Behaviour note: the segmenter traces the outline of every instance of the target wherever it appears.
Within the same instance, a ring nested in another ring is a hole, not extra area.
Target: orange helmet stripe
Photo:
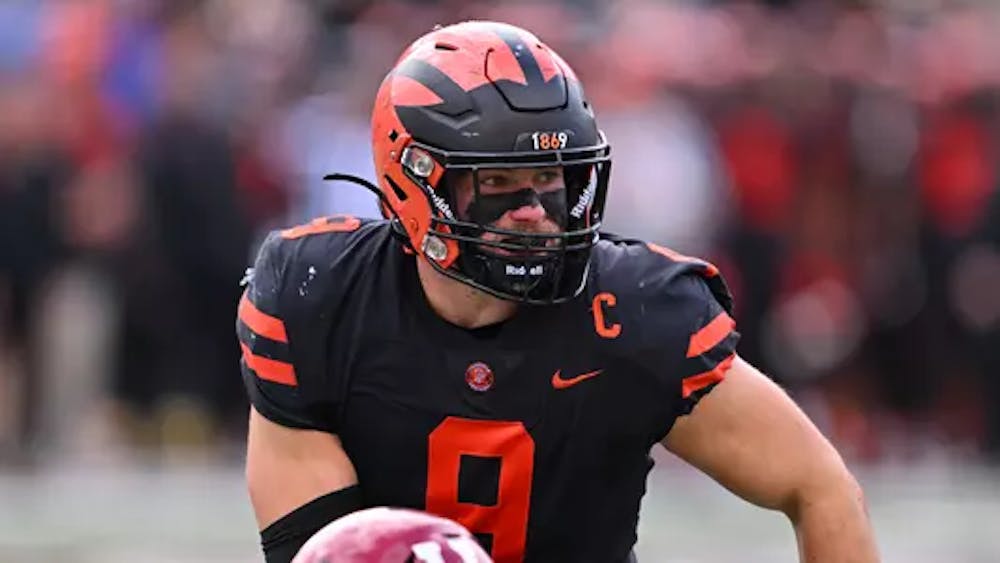
[[[514,52],[506,44],[501,41],[502,46],[500,46],[490,52],[487,59],[486,70],[486,74],[492,81],[507,80],[525,85],[528,83],[520,63],[515,56]]]
[[[410,77],[403,75],[394,75],[392,78],[392,91],[393,101],[396,105],[407,106],[426,106],[439,104],[443,102],[442,98],[422,83]]]

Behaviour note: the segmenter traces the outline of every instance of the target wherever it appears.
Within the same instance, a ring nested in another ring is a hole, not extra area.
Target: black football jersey
[[[731,316],[731,297],[713,265],[647,243],[607,238],[595,245],[586,290],[578,298],[559,305],[522,307],[510,321],[476,330],[462,329],[436,316],[426,300],[417,276],[415,256],[405,253],[388,222],[336,217],[272,234],[263,244],[239,309],[238,334],[243,353],[243,377],[251,402],[262,415],[282,425],[337,433],[355,466],[366,504],[411,507],[450,517],[471,529],[498,562],[625,562],[634,546],[640,503],[651,464],[650,449],[721,379],[733,360],[738,336]]]

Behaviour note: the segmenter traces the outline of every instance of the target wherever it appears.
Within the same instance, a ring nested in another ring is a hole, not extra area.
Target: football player
[[[327,525],[307,541],[295,557],[292,563],[492,563],[490,558],[466,529],[453,521],[419,511],[397,508],[377,507],[354,512]]]
[[[377,92],[372,120],[377,187],[385,219],[327,218],[271,234],[260,250],[237,316],[243,372],[251,403],[246,473],[267,562],[288,561],[307,538],[335,518],[369,506],[411,507],[452,519],[468,528],[497,562],[621,562],[633,560],[637,521],[653,448],[659,443],[743,498],[789,515],[803,561],[866,562],[878,560],[860,488],[834,449],[781,389],[734,353],[738,338],[727,287],[715,266],[653,244],[600,233],[611,155],[580,82],[565,61],[529,31],[496,22],[467,22],[433,30],[406,49]]]

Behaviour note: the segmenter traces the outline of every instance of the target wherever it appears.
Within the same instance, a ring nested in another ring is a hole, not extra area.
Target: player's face
[[[528,233],[558,233],[562,231],[558,208],[564,208],[565,186],[563,171],[560,167],[543,168],[487,169],[478,171],[479,187],[479,196],[477,200],[473,184],[473,175],[469,173],[461,175],[455,183],[455,199],[461,220],[472,221],[497,228]],[[482,240],[499,241],[509,237],[495,233],[487,232],[482,235]],[[507,250],[495,249],[491,251],[501,254],[512,254]],[[548,244],[555,244],[555,239],[551,239]]]

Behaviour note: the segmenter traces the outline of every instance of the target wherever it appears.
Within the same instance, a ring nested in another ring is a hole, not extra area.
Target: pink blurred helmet
[[[493,561],[479,545],[469,531],[459,524],[450,520],[419,511],[399,508],[375,507],[349,514],[327,525],[306,542],[294,559],[293,563],[489,563]]]

